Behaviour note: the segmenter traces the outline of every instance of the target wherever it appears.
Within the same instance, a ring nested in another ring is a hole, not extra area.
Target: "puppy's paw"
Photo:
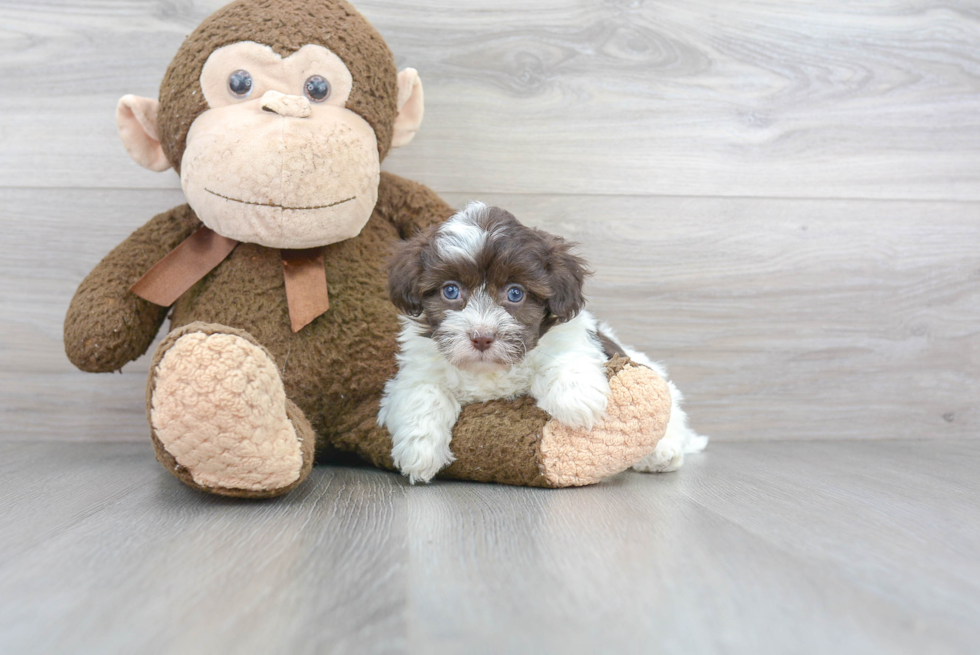
[[[647,456],[632,468],[640,472],[657,473],[672,472],[677,470],[683,465],[684,457],[683,443],[676,439],[670,439],[668,434],[658,442],[654,452]]]
[[[594,380],[585,380],[573,378],[552,385],[538,401],[538,406],[548,413],[560,423],[574,429],[591,430],[596,422],[600,421],[604,416],[608,401],[609,387],[605,376]]]
[[[392,453],[394,463],[401,473],[409,477],[411,484],[418,482],[428,483],[439,471],[453,462],[455,458],[448,446],[452,435],[436,437],[423,436],[425,437],[412,436],[400,439],[396,438]]]
[[[632,468],[642,472],[655,472],[659,473],[676,471],[684,464],[684,454],[698,453],[704,450],[709,438],[698,434],[687,426],[687,418],[685,413],[679,405],[679,401],[683,396],[670,384],[672,399],[672,407],[669,421],[664,435],[657,444],[654,451]]]

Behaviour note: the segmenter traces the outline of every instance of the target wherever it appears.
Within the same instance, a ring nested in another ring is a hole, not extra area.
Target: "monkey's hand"
[[[68,358],[79,369],[90,372],[107,372],[119,370],[125,364],[140,357],[149,347],[166,317],[168,308],[157,306],[133,294],[129,289],[137,280],[199,227],[200,223],[190,208],[185,205],[156,216],[131,235],[102,260],[80,285],[70,304],[64,324],[64,343]]]

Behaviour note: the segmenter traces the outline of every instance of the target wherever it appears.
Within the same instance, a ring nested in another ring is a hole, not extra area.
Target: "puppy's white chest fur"
[[[593,316],[584,310],[583,284],[588,272],[586,264],[562,238],[521,225],[511,213],[475,202],[449,220],[416,236],[399,249],[389,276],[388,295],[399,310],[418,319],[402,318],[398,375],[386,384],[377,421],[391,432],[393,463],[414,482],[430,480],[439,470],[455,460],[450,447],[453,429],[463,405],[528,395],[554,419],[574,429],[590,430],[604,416],[610,391],[603,343],[610,342],[636,362],[665,373],[645,356],[618,343],[608,326],[598,326]],[[672,409],[666,435],[655,453],[642,463],[643,470],[671,470],[679,466],[684,452],[699,450],[706,440],[687,429],[676,388],[671,383]]]
[[[424,336],[425,328],[413,320],[404,318],[400,337],[399,372],[386,386],[379,414],[379,424],[386,426],[392,434],[394,459],[397,466],[414,480],[429,480],[440,468],[453,460],[449,447],[452,429],[463,405],[525,395],[534,397],[542,409],[564,424],[589,429],[604,413],[610,388],[604,369],[605,356],[595,336],[596,320],[587,311],[569,321],[553,327],[521,361],[507,368],[484,365],[463,369],[454,366],[440,350],[434,340]]]
[[[602,368],[605,358],[600,346],[594,337],[596,322],[589,312],[583,312],[570,321],[552,328],[520,362],[508,367],[478,364],[468,368],[459,368],[453,365],[439,349],[433,340],[423,336],[424,328],[414,321],[404,319],[400,338],[401,346],[399,377],[411,378],[414,384],[438,384],[450,392],[461,405],[515,397],[532,393],[533,387],[551,383],[555,377],[568,372],[569,365],[579,364],[576,368],[593,369],[596,378],[605,376]]]
[[[512,398],[529,393],[534,371],[527,359],[514,366],[506,367],[490,364],[477,364],[468,368],[456,368],[439,349],[433,340],[422,335],[422,328],[412,321],[406,320],[401,335],[401,353],[398,357],[400,377],[418,384],[435,384],[446,389],[461,405],[483,402],[495,399]]]
[[[482,366],[473,370],[456,369],[446,377],[455,376],[455,384],[449,385],[457,399],[463,405],[488,401],[495,399],[507,399],[527,394],[530,389],[533,372],[526,362],[509,368],[495,368]]]

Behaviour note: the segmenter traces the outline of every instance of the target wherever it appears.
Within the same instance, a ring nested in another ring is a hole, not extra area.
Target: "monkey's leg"
[[[192,323],[170,333],[157,350],[151,368],[147,390],[147,409],[157,459],[180,480],[191,487],[219,495],[256,498],[277,496],[290,491],[306,479],[312,467],[315,439],[312,428],[300,409],[286,397],[279,371],[271,355],[246,332],[214,324]]]
[[[552,419],[529,397],[508,401],[494,401],[465,407],[454,429],[450,447],[457,459],[437,477],[527,486],[562,487],[589,485],[628,469],[653,451],[665,431],[670,412],[670,394],[666,382],[651,369],[635,365],[625,358],[617,358],[606,364],[611,388],[606,418],[589,431],[571,429]],[[358,427],[339,437],[338,448],[357,452],[377,466],[392,469],[390,435],[365,413]]]

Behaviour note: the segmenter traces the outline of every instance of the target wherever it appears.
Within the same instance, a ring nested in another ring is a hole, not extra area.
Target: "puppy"
[[[642,354],[620,344],[610,329],[584,310],[583,282],[589,273],[584,262],[563,239],[522,225],[507,211],[474,202],[453,218],[403,244],[394,258],[387,286],[392,302],[403,312],[398,374],[386,385],[377,421],[392,433],[394,464],[413,482],[428,481],[455,459],[450,448],[453,427],[463,405],[530,394],[544,411],[569,427],[589,429],[603,416],[610,390],[603,365],[613,354],[625,354],[638,363],[651,367],[666,379],[666,372]],[[656,451],[633,468],[644,471],[671,471],[681,467],[684,453],[701,451],[708,440],[688,429],[678,390],[669,382],[673,404],[667,430]]]

